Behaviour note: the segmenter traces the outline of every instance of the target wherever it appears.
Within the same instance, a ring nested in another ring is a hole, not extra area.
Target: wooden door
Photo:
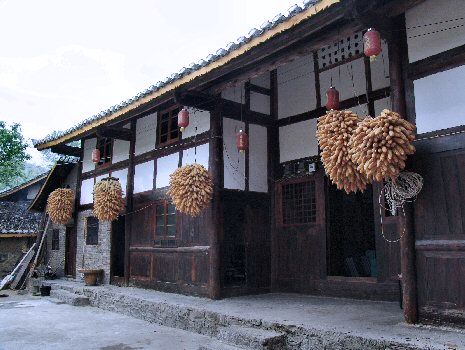
[[[280,291],[310,292],[317,289],[320,280],[326,276],[326,242],[325,219],[325,185],[323,169],[319,169],[315,174],[295,179],[285,180],[276,184],[276,201],[275,205],[276,225],[273,242],[273,285]]]
[[[65,248],[65,276],[71,276],[75,277],[76,273],[76,230],[72,226],[66,227]]]
[[[111,251],[111,274],[113,280],[116,277],[124,277],[124,265],[125,243],[125,216],[119,216],[116,220],[112,222],[112,228]],[[114,280],[116,282],[122,282]]]

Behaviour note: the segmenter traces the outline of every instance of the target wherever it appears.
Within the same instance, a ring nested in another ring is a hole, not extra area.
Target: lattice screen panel
[[[319,69],[323,69],[336,63],[346,60],[355,55],[357,55],[363,52],[363,32],[357,32],[350,36],[340,39],[340,40],[322,48],[317,52],[318,56],[318,63]]]

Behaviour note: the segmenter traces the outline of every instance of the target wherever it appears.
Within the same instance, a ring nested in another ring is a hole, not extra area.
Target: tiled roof
[[[26,181],[21,184],[9,189],[2,192],[0,192],[0,199],[4,197],[8,196],[18,191],[36,183],[47,177],[48,171],[46,172],[41,174],[30,180]]]
[[[0,236],[3,234],[32,234],[38,232],[42,214],[40,213],[33,213],[27,210],[30,203],[30,201],[11,202],[4,201],[6,202],[0,202]]]
[[[299,5],[292,5],[285,14],[278,14],[270,20],[265,22],[258,28],[251,29],[246,36],[241,36],[234,42],[230,42],[223,48],[218,49],[216,52],[210,54],[204,59],[194,62],[183,68],[178,72],[172,74],[129,99],[102,111],[99,113],[88,118],[71,128],[60,133],[56,133],[52,136],[48,136],[43,139],[34,141],[34,146],[39,146],[51,142],[74,132],[103,119],[115,113],[128,106],[135,104],[142,99],[147,96],[190,74],[210,65],[225,56],[239,49],[254,39],[262,36],[280,24],[288,21],[300,13],[309,9],[322,3],[327,3],[329,7],[331,4],[339,2],[339,0],[305,0]],[[319,12],[321,8],[317,10],[315,7],[315,13]]]

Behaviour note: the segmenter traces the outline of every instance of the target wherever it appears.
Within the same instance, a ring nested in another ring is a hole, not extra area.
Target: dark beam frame
[[[77,147],[70,146],[65,144],[61,144],[51,147],[51,152],[59,154],[71,156],[76,157],[80,157],[81,155],[81,148]]]

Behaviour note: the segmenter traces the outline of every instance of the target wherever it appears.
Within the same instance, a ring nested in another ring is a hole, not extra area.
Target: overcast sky
[[[51,131],[67,129],[81,120],[132,96],[181,68],[208,55],[248,32],[253,27],[257,27],[280,12],[284,12],[296,2],[291,0],[201,0],[194,1],[146,0],[82,0],[78,1],[56,0],[0,0],[0,120],[21,123],[26,138],[42,138]]]

